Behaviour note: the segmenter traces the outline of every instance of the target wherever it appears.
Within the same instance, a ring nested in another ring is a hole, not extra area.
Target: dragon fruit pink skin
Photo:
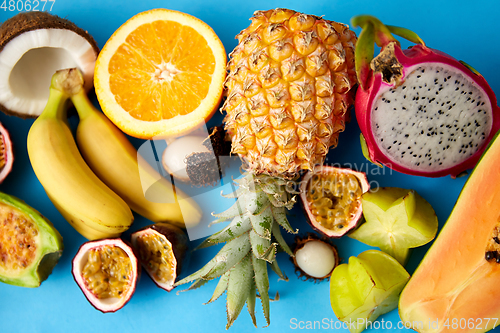
[[[367,51],[372,53],[355,59],[360,62],[358,70],[360,85],[356,93],[355,106],[357,120],[366,144],[369,159],[373,162],[382,164],[396,171],[411,175],[438,177],[450,175],[454,178],[466,170],[474,167],[489,142],[500,128],[500,112],[495,95],[485,79],[477,72],[443,52],[426,47],[416,35],[406,29],[384,26],[375,18],[364,16],[365,26],[358,23],[364,20],[359,20],[354,25],[360,25],[365,29],[367,24],[372,24],[373,38],[382,48],[381,59],[377,65],[373,63],[378,57],[371,61],[373,47]],[[409,39],[421,42],[409,49],[403,51],[387,30],[404,37],[413,34]],[[366,52],[366,41],[362,41],[361,52]],[[390,65],[379,65],[389,60]],[[440,96],[442,90],[444,96]]]

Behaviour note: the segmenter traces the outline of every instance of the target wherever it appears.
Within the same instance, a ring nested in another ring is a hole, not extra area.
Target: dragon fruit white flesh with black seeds
[[[368,158],[373,162],[383,164],[397,171],[407,174],[434,177],[449,175],[455,177],[469,168],[474,167],[488,143],[500,127],[500,109],[496,104],[496,97],[484,78],[469,66],[439,51],[428,48],[417,35],[406,29],[384,25],[372,16],[358,16],[353,19],[353,25],[363,27],[356,48],[356,62],[359,84],[355,103],[356,115],[362,134],[362,144],[366,144]],[[418,44],[407,50],[402,50],[391,32]],[[380,54],[373,59],[374,42],[382,48]]]

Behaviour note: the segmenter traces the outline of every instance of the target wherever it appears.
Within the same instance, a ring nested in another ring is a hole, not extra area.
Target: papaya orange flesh
[[[486,259],[486,253],[492,251],[497,228],[500,227],[500,138],[498,133],[466,183],[449,218],[438,237],[428,252],[403,291],[399,303],[399,312],[402,320],[410,324],[419,332],[485,332],[500,324],[500,265],[495,258]]]

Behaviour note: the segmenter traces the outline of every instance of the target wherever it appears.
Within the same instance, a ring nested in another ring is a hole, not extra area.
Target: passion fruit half
[[[158,223],[146,227],[136,232],[131,235],[131,243],[136,252],[143,267],[154,282],[161,288],[170,291],[174,288],[174,284],[181,271],[183,262],[188,252],[188,238],[184,231],[177,227],[166,223]]]
[[[86,242],[80,248],[73,260],[72,272],[75,280],[89,302],[97,309],[104,313],[110,312],[114,312],[122,308],[131,298],[135,291],[137,282],[140,274],[140,267],[137,259],[131,247],[122,240],[118,238],[114,239],[106,239]]]
[[[0,184],[5,179],[12,169],[13,162],[14,158],[11,139],[9,134],[5,127],[0,123]]]
[[[320,166],[305,174],[300,184],[300,195],[302,206],[308,221],[312,228],[324,235],[333,238],[339,238],[357,226],[362,217],[362,209],[361,198],[362,194],[368,191],[370,186],[365,173],[356,171],[346,168],[340,168],[328,166]]]
[[[18,198],[0,192],[0,281],[9,284],[25,287],[38,287],[51,273],[62,254],[63,248],[62,237],[50,222],[37,211],[26,204]]]

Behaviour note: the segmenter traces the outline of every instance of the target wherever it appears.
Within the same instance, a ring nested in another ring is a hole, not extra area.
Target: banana
[[[128,229],[133,221],[133,215],[128,204],[102,182],[91,170],[82,158],[67,122],[66,111],[69,97],[82,87],[73,83],[82,80],[80,72],[73,70],[62,70],[53,75],[51,84],[49,100],[43,112],[33,124],[29,131],[27,143],[29,158],[35,173],[51,201],[67,221],[80,233],[88,239],[94,239],[115,237]]]
[[[78,113],[80,119],[76,135],[77,144],[86,162],[99,178],[121,197],[125,200],[132,210],[154,222],[168,222],[183,228],[195,227],[200,221],[202,214],[200,209],[194,200],[175,187],[164,178],[145,161],[140,156],[135,148],[121,131],[101,112],[94,107],[82,89],[70,97]],[[162,203],[154,202],[145,198],[142,183],[154,184],[155,196],[164,199]]]

